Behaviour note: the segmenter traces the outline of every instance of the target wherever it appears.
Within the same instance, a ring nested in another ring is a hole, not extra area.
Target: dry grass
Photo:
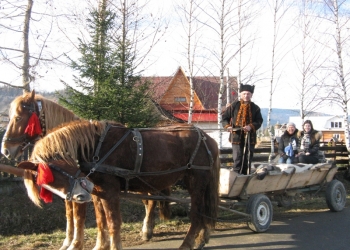
[[[43,209],[36,208],[29,200],[22,185],[18,185],[9,194],[2,193],[0,200],[0,249],[17,249],[21,250],[40,249],[59,249],[65,236],[65,227],[64,204],[61,200],[56,198],[52,204],[46,204]],[[123,246],[139,245],[145,243],[140,239],[139,232],[141,228],[144,211],[141,201],[137,200],[122,200],[123,217],[122,234]],[[289,209],[274,206],[274,220],[293,217],[302,214],[312,213],[316,211],[326,211],[328,208],[323,194],[319,192],[316,196],[307,194],[301,194],[294,197],[292,207]],[[170,221],[163,222],[157,221],[152,241],[159,241],[168,238],[183,238],[189,225],[189,220],[186,215],[187,205],[175,205],[172,207],[173,217]],[[217,229],[222,229],[241,228],[246,226],[245,220],[240,216],[220,209],[219,220],[217,224]],[[85,239],[85,249],[92,249],[95,243],[96,233],[94,214],[92,203],[88,208],[88,217],[86,222]],[[342,173],[338,173],[336,177],[343,182],[347,190],[350,195],[350,183],[342,179]],[[350,196],[348,196],[348,205],[350,201]],[[244,211],[244,206],[240,210]],[[5,185],[2,183],[1,188]]]

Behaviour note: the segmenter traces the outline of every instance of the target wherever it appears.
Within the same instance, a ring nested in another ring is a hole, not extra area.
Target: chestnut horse
[[[35,91],[19,96],[13,100],[10,106],[10,121],[8,125],[2,141],[1,153],[5,155],[8,159],[15,160],[19,160],[28,155],[28,151],[32,149],[34,143],[48,132],[56,127],[68,122],[80,119],[74,113],[52,101],[34,93]],[[66,232],[66,237],[60,250],[71,249],[81,249],[83,245],[82,237],[78,236],[76,232],[83,232],[81,228],[84,228],[84,220],[79,223],[73,221],[74,216],[73,213],[85,213],[87,205],[74,203],[66,200],[65,202],[67,223]],[[143,200],[145,207],[146,215],[144,220],[144,224],[142,228],[141,235],[144,240],[148,240],[152,237],[155,219],[154,212],[157,202],[153,201]],[[159,215],[161,219],[168,219],[170,216],[170,208],[168,202],[159,202]],[[165,190],[164,193],[169,194],[170,190]],[[38,122],[33,122],[35,117],[37,117]],[[41,133],[34,133],[39,130]]]
[[[60,167],[64,170],[71,168],[77,169],[76,162],[79,162],[81,171],[87,175],[94,183],[93,199],[98,198],[99,205],[95,205],[97,224],[99,231],[95,249],[123,249],[120,237],[121,219],[119,200],[122,191],[147,192],[154,194],[173,185],[179,180],[183,180],[191,198],[191,208],[190,213],[191,225],[182,244],[179,249],[200,249],[209,241],[210,229],[215,226],[218,206],[218,190],[220,163],[217,142],[195,126],[187,125],[148,129],[129,129],[119,124],[111,122],[83,121],[69,123],[64,127],[52,132],[38,142],[33,151],[31,161],[45,163],[58,159],[66,160],[66,165]]]
[[[43,188],[50,191],[64,199],[68,199],[72,201],[76,204],[88,201],[92,199],[91,194],[93,187],[93,183],[86,178],[85,175],[76,169],[66,169],[66,171],[61,170],[61,166],[65,166],[67,164],[62,160],[58,160],[56,161],[51,161],[50,165],[44,164],[43,169],[52,168],[53,181],[49,183],[40,183],[41,192]],[[40,188],[37,182],[39,178],[41,171],[37,171],[40,164],[36,164],[29,162],[20,162],[17,169],[16,167],[0,164],[0,171],[23,177],[25,186],[29,197],[37,206],[41,207],[40,195],[39,192]],[[84,225],[85,219],[85,210],[79,210],[82,214],[75,213],[74,218],[76,224]],[[75,234],[79,237],[84,237],[84,227],[82,226],[76,229]],[[83,238],[78,240],[83,241]]]

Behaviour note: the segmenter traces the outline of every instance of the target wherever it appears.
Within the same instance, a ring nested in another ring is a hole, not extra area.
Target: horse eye
[[[22,118],[23,117],[17,116],[15,118],[16,122],[19,122]]]
[[[87,188],[87,184],[85,180],[81,180],[80,182],[81,186],[85,189]]]

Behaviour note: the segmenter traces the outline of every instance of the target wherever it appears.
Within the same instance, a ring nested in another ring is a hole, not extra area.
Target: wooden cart
[[[331,162],[326,163],[312,164],[277,164],[273,165],[268,163],[252,163],[253,174],[249,175],[239,175],[229,169],[222,168],[220,172],[220,184],[219,191],[221,198],[220,208],[226,210],[248,217],[247,223],[249,228],[255,232],[263,232],[268,229],[272,220],[273,212],[271,200],[276,201],[278,205],[287,207],[291,205],[292,197],[301,192],[313,192],[326,191],[325,196],[327,204],[330,210],[335,212],[343,210],[346,200],[346,191],[342,182],[333,179],[337,171],[336,166]],[[243,213],[233,209],[237,203],[246,205],[246,212]]]

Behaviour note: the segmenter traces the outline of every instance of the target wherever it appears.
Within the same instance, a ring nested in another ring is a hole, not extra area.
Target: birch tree
[[[3,60],[14,65],[21,72],[22,78],[22,86],[17,86],[13,84],[6,82],[2,81],[0,82],[9,86],[18,87],[23,88],[23,92],[30,92],[30,87],[29,85],[32,80],[33,76],[29,73],[30,67],[29,36],[30,24],[33,4],[33,0],[28,0],[26,6],[24,3],[20,7],[16,6],[12,3],[6,1],[5,4],[7,8],[13,9],[12,13],[7,15],[4,13],[2,13],[2,18],[6,24],[1,26],[9,31],[18,32],[22,34],[22,49],[13,47],[9,47],[1,46],[0,51]],[[22,55],[23,60],[21,65],[14,62],[8,54],[8,51],[15,52],[19,55]],[[13,27],[12,19],[24,15],[23,26],[22,30],[20,29],[22,25],[17,25]]]
[[[214,35],[215,37],[208,38],[212,45],[213,46],[207,46],[216,70],[218,68],[220,80],[218,96],[218,130],[222,129],[221,120],[222,122],[221,113],[222,115],[223,95],[225,89],[224,78],[225,71],[229,64],[233,59],[238,52],[238,48],[233,46],[233,44],[231,40],[234,34],[232,28],[234,6],[234,2],[230,2],[223,0],[210,2],[206,7],[198,5],[202,12],[206,15],[207,19],[201,21]],[[219,145],[222,145],[222,133],[220,133],[219,140]],[[213,75],[218,75],[213,72],[213,69],[206,69]]]
[[[341,106],[343,111],[344,126],[345,140],[346,146],[349,152],[350,152],[348,112],[348,106],[349,102],[348,91],[350,86],[348,81],[350,70],[350,66],[349,55],[347,52],[350,48],[350,36],[349,32],[350,26],[350,17],[347,11],[346,7],[350,7],[347,5],[347,1],[343,0],[324,0],[325,8],[326,6],[325,15],[321,18],[324,18],[331,22],[333,27],[332,37],[334,42],[332,48],[335,60],[334,61],[334,69],[335,73],[333,93],[333,102]],[[350,169],[349,172],[350,175]]]
[[[288,7],[285,0],[272,0],[271,5],[272,12],[273,18],[273,30],[272,47],[271,45],[272,50],[271,59],[271,71],[269,91],[269,105],[267,119],[267,127],[269,132],[271,144],[271,153],[268,161],[271,161],[274,154],[274,132],[273,127],[270,123],[271,121],[272,103],[272,99],[275,88],[278,81],[278,72],[276,68],[281,62],[283,60],[284,56],[288,51],[282,53],[283,49],[283,37],[285,36],[285,32],[281,34],[280,29],[282,24],[282,20],[286,13],[288,9]]]
[[[185,37],[186,41],[186,52],[187,70],[189,79],[190,87],[190,95],[188,117],[188,124],[192,124],[192,117],[194,105],[194,86],[193,79],[195,75],[194,71],[196,66],[196,53],[201,36],[199,35],[200,29],[198,21],[197,23],[198,13],[198,5],[195,0],[191,0],[188,2],[185,0],[183,4],[178,6],[180,17],[181,15],[181,22],[186,35]]]
[[[257,39],[256,35],[258,26],[255,22],[258,15],[261,10],[261,6],[258,1],[252,0],[237,0],[237,5],[236,9],[237,13],[235,17],[237,21],[233,23],[232,29],[235,35],[235,39],[237,42],[238,53],[234,58],[234,60],[237,72],[237,81],[238,85],[241,83],[248,83],[254,85],[257,80],[259,68],[259,66],[254,64],[252,59],[254,51],[255,43]]]
[[[329,58],[325,56],[324,47],[317,43],[323,39],[316,28],[322,24],[315,14],[318,6],[311,0],[303,0],[298,7],[299,7],[299,14],[296,18],[295,23],[295,31],[296,37],[300,38],[299,44],[296,46],[295,51],[298,51],[294,55],[295,64],[298,70],[298,74],[295,74],[297,84],[293,83],[291,87],[296,89],[299,108],[299,112],[301,119],[302,125],[305,117],[316,110],[320,109],[329,96],[331,92],[323,91],[328,76],[322,72],[325,65],[325,61]]]
[[[9,74],[3,74],[0,78],[0,83],[13,87],[22,88],[25,93],[34,87],[35,82],[46,74],[50,67],[47,66],[57,61],[63,54],[63,50],[53,50],[58,45],[52,46],[54,41],[52,35],[54,28],[54,11],[55,7],[51,1],[35,1],[31,0],[11,1],[1,1],[0,18],[1,22],[0,29],[1,34],[0,45],[1,68],[6,70]],[[41,68],[46,65],[45,69]]]

